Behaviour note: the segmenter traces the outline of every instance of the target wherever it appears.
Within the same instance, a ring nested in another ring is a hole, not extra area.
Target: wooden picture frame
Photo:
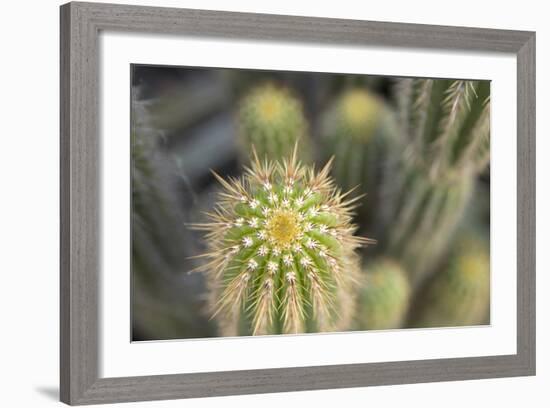
[[[68,404],[88,404],[308,390],[531,375],[535,375],[535,33],[531,32],[302,17],[87,3],[68,3],[61,7],[61,215],[61,366],[61,400]],[[363,46],[370,45],[513,53],[517,56],[517,311],[517,354],[511,355],[306,367],[116,378],[100,378],[98,365],[99,295],[99,168],[100,162],[98,113],[99,109],[99,60],[98,37],[101,30],[197,36]]]

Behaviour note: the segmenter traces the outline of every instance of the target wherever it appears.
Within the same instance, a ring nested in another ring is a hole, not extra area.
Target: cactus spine
[[[382,100],[364,88],[355,88],[344,92],[327,111],[324,118],[322,129],[324,146],[327,156],[335,156],[333,175],[339,186],[346,190],[354,189],[354,196],[364,195],[365,198],[358,210],[362,217],[370,214],[374,204],[378,201],[379,186],[386,166],[386,151],[397,132],[397,125],[393,113]]]
[[[392,197],[385,216],[388,227],[388,252],[408,266],[408,270],[415,285],[422,281],[430,272],[451,238],[457,224],[462,217],[473,191],[477,174],[486,167],[489,159],[489,115],[490,111],[489,94],[490,90],[488,81],[406,79],[399,82],[398,101],[401,121],[406,135],[405,145],[397,174],[404,174],[392,191],[388,190],[387,197]]]
[[[412,320],[412,327],[433,327],[487,324],[488,320],[490,292],[490,269],[488,247],[487,243],[476,237],[465,237],[459,241],[446,269],[432,278],[421,291],[417,311]]]
[[[411,291],[407,276],[403,269],[395,261],[388,259],[380,259],[367,266],[362,280],[362,284],[357,302],[358,306],[358,310],[356,316],[356,326],[358,330],[376,330],[401,328],[408,310]]]
[[[211,281],[213,314],[221,319],[225,334],[242,334],[290,333],[344,329],[349,325],[353,308],[353,288],[356,279],[358,260],[355,250],[368,240],[354,236],[355,227],[351,223],[350,202],[336,189],[328,176],[330,162],[318,174],[311,168],[301,166],[297,160],[297,148],[291,159],[280,162],[260,161],[256,154],[243,179],[226,181],[217,176],[225,191],[221,194],[217,209],[210,216],[210,223],[195,226],[208,232],[209,252],[204,255],[209,261],[206,267]]]
[[[307,132],[307,123],[300,100],[295,97],[288,88],[278,87],[271,83],[254,87],[244,98],[240,106],[238,117],[239,128],[238,130],[240,146],[246,158],[250,157],[254,147],[260,159],[280,160],[291,156],[295,143],[299,144],[298,154],[301,161],[306,162],[310,161],[312,153],[309,138]]]

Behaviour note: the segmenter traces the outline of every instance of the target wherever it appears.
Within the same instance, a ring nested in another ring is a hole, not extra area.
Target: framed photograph
[[[70,405],[214,396],[533,375],[535,371],[535,33],[529,32],[89,3],[68,3],[61,8],[61,400]]]

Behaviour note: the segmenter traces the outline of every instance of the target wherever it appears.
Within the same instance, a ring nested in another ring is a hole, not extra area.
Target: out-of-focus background
[[[377,240],[377,244],[362,251],[363,277],[357,288],[357,302],[354,323],[350,330],[394,329],[412,327],[437,327],[484,324],[489,323],[489,127],[489,82],[393,78],[373,76],[132,65],[132,337],[134,341],[220,336],[217,323],[208,313],[208,293],[200,260],[192,258],[206,250],[202,234],[189,228],[189,224],[204,221],[204,212],[213,208],[219,187],[210,170],[224,176],[239,176],[248,161],[250,144],[259,142],[247,131],[247,102],[254,101],[251,95],[280,91],[297,103],[305,125],[308,155],[304,160],[319,167],[335,155],[334,178],[343,190],[358,186],[358,193],[366,194],[357,210],[358,234]]]

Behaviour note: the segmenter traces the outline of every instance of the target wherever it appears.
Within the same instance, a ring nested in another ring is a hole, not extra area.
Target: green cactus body
[[[364,195],[364,199],[358,209],[359,215],[363,217],[371,213],[372,205],[378,201],[379,186],[386,166],[386,152],[391,141],[395,139],[398,128],[393,114],[380,98],[363,88],[356,88],[344,92],[328,110],[323,119],[322,129],[324,150],[327,157],[334,156],[333,176],[340,187],[346,190],[354,189],[353,196]]]
[[[386,244],[387,253],[404,263],[415,287],[431,272],[452,237],[458,223],[461,219],[470,200],[477,176],[487,165],[489,158],[489,82],[482,81],[431,80],[400,80],[399,93],[400,119],[406,136],[401,160],[397,164],[396,175],[401,175],[401,179],[392,181],[384,193],[388,204],[385,208]]]
[[[349,328],[354,300],[353,292],[358,266],[356,248],[369,240],[354,236],[355,227],[351,223],[350,202],[345,202],[328,177],[330,163],[318,173],[297,163],[295,150],[293,158],[282,163],[260,162],[257,156],[243,179],[226,181],[218,177],[225,190],[209,223],[195,226],[208,231],[209,252],[205,256],[209,261],[206,267],[210,278],[212,294],[212,313],[218,319],[224,335],[274,334],[335,330]]]
[[[488,324],[490,292],[490,266],[488,246],[486,242],[476,237],[466,237],[459,241],[449,261],[446,269],[434,275],[426,284],[419,294],[416,310],[412,317],[411,326],[416,327],[434,327]]]
[[[312,157],[310,142],[307,132],[307,123],[301,102],[287,88],[278,87],[271,83],[267,83],[254,88],[246,95],[241,103],[238,116],[238,131],[240,147],[246,160],[251,156],[253,147],[261,159],[280,160],[290,156],[296,143],[299,143],[298,155],[301,162],[309,162]]]
[[[407,276],[398,263],[389,259],[381,259],[367,266],[362,280],[362,284],[357,301],[358,305],[355,320],[355,325],[358,330],[374,330],[393,329],[402,327],[408,310],[411,291]]]

